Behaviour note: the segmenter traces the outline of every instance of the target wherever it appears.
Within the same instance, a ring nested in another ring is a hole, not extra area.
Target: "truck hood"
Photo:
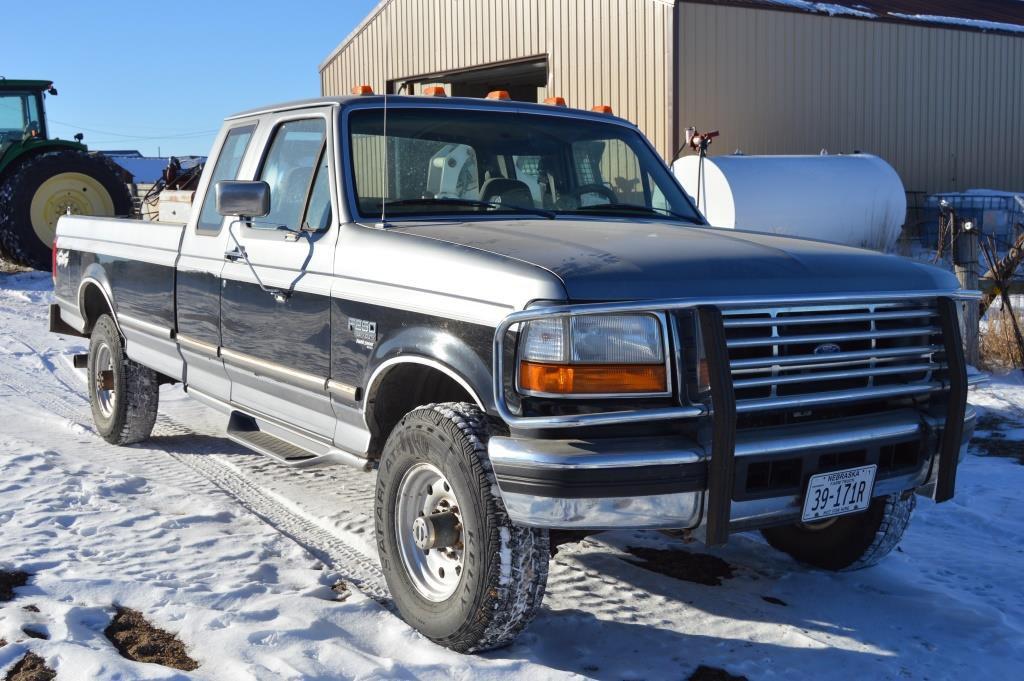
[[[473,248],[549,269],[563,281],[571,301],[637,300],[675,297],[760,296],[958,289],[956,277],[944,270],[900,257],[824,242],[735,230],[649,221],[556,219],[455,222],[406,223],[397,228],[403,232]]]

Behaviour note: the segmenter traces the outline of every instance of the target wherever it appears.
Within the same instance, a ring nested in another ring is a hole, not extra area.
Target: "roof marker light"
[[[486,95],[486,99],[493,100],[510,100],[511,98],[507,90],[495,90],[490,92]]]
[[[565,107],[567,106],[566,101],[563,97],[559,96],[554,96],[545,98],[543,103],[549,105]]]
[[[611,106],[603,104],[593,106],[591,111],[604,114],[614,114]]]
[[[440,97],[446,97],[447,95],[444,86],[430,86],[423,89],[423,96]]]
[[[352,86],[351,93],[354,95],[364,96],[365,95],[373,95],[374,91],[370,85],[365,83]]]

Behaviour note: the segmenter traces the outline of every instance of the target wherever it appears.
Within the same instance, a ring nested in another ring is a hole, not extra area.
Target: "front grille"
[[[837,404],[924,394],[942,388],[945,365],[941,330],[934,300],[917,301],[723,310],[727,341],[738,412],[814,409]]]

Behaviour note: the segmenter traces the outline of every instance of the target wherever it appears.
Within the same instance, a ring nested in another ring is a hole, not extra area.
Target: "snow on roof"
[[[732,5],[789,10],[828,15],[936,25],[969,30],[1024,34],[1024,3],[1020,0],[973,0],[969,2],[960,2],[956,0],[850,0],[843,2],[813,2],[809,0],[690,0],[706,4]]]

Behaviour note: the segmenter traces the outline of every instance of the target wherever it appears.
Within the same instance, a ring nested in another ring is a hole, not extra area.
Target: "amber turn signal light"
[[[582,395],[656,393],[667,393],[667,379],[665,366],[661,364],[558,364],[524,361],[520,361],[519,386],[522,391],[546,394],[578,394]]]

